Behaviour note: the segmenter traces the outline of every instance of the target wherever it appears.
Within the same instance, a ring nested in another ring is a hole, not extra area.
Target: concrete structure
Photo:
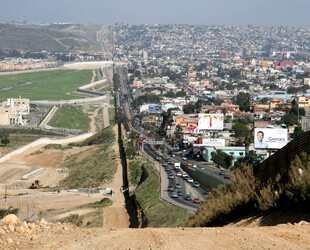
[[[12,98],[8,98],[7,101],[2,102],[0,109],[0,125],[22,125],[26,122],[23,121],[22,115],[30,114],[29,113],[30,110],[29,105],[29,99],[24,99],[20,98],[16,99]]]

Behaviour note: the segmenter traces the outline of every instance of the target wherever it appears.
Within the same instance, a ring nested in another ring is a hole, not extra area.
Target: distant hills
[[[68,51],[72,50],[93,51],[101,51],[103,46],[96,42],[96,32],[101,29],[101,25],[90,25],[84,24],[78,25],[74,24],[60,25],[47,25],[43,26],[35,25],[30,26],[22,25],[0,24],[0,50],[12,50],[16,49],[26,51],[40,51],[44,50],[49,51]]]

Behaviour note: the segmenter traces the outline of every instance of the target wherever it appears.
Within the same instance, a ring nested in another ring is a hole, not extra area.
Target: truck
[[[180,170],[181,166],[181,163],[177,162],[178,163],[174,163],[174,167],[176,170]]]

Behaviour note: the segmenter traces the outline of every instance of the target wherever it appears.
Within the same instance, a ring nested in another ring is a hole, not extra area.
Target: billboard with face
[[[287,129],[282,129],[262,128],[255,128],[254,133],[254,148],[259,149],[280,149],[287,144]]]
[[[222,114],[201,113],[200,113],[198,116],[198,127],[199,129],[212,130],[223,130],[224,124],[224,115]]]

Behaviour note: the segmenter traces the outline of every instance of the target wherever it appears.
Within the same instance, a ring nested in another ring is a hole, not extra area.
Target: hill
[[[5,50],[12,50],[17,49],[27,51],[40,51],[44,50],[49,51],[62,51],[77,50],[90,51],[97,50],[101,47],[95,42],[87,38],[83,37],[70,33],[66,32],[62,32],[52,29],[48,29],[48,26],[43,26],[43,28],[34,28],[26,27],[18,25],[4,24],[0,24],[0,49]]]

